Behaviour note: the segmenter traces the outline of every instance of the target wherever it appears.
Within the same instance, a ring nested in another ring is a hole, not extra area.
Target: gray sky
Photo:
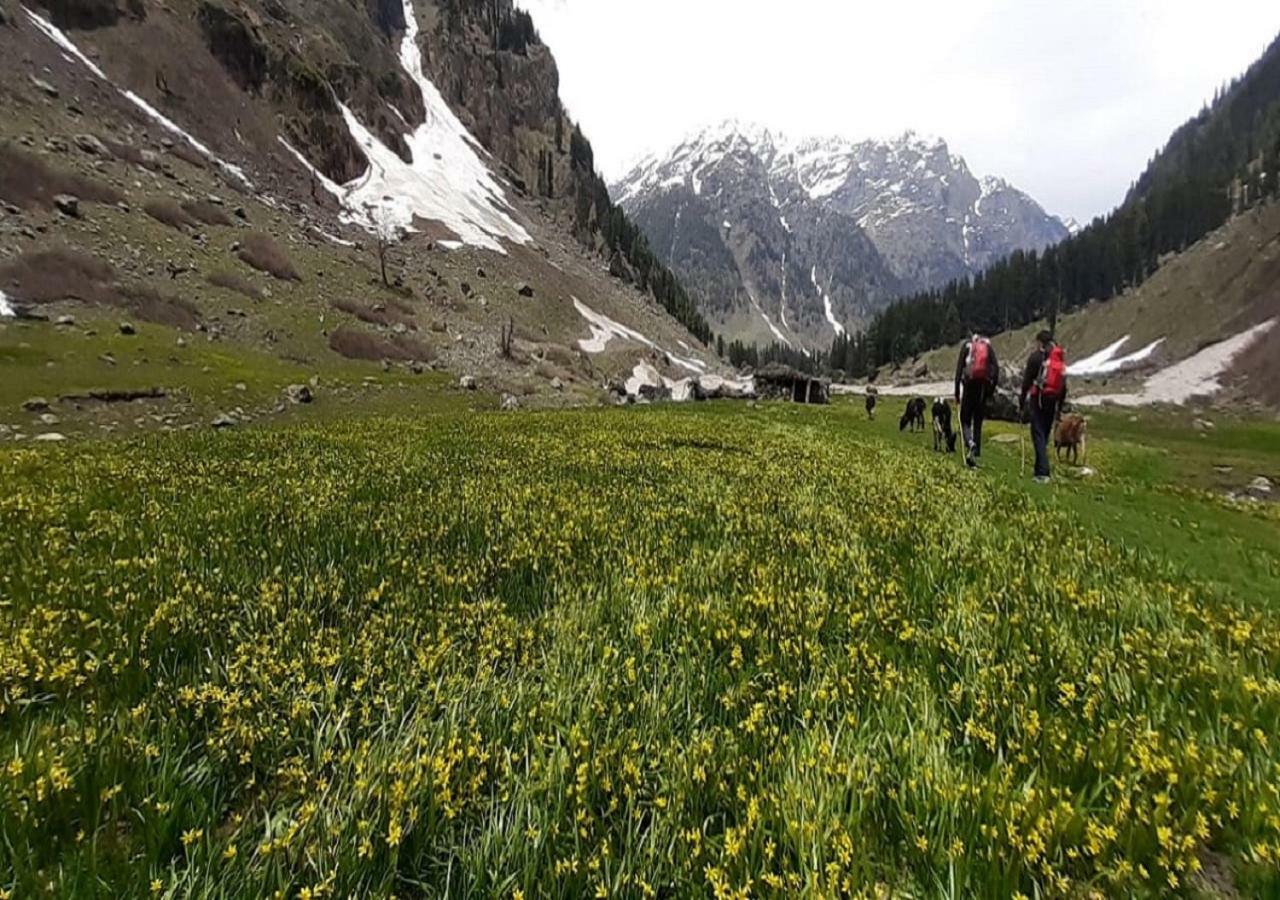
[[[600,168],[614,178],[647,152],[664,149],[693,129],[731,117],[759,123],[794,136],[837,134],[854,139],[894,136],[908,129],[941,137],[979,174],[1000,175],[1030,193],[1051,212],[1085,221],[1116,206],[1153,152],[1225,82],[1244,71],[1280,30],[1280,4],[1272,0],[933,0],[784,0],[516,0],[530,12],[561,67],[561,97],[593,143]]]

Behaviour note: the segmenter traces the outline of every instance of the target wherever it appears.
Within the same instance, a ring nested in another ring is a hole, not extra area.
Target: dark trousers
[[[1031,436],[1035,454],[1035,477],[1049,477],[1051,473],[1049,456],[1047,451],[1058,409],[1058,401],[1051,398],[1031,397],[1030,402],[1030,420]]]
[[[988,387],[984,384],[970,384],[966,383],[963,388],[959,414],[962,434],[967,453],[976,459],[980,457],[982,432],[988,398]]]

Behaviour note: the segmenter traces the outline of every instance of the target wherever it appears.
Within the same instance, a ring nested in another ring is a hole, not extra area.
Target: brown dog
[[[1064,449],[1068,452],[1073,465],[1078,464],[1081,454],[1087,461],[1087,422],[1084,417],[1077,414],[1069,414],[1061,417],[1056,426],[1054,438],[1054,445],[1058,458],[1062,459]]]

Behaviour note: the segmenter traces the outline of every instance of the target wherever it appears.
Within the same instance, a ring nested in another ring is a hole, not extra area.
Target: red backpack
[[[970,342],[968,355],[964,373],[964,380],[968,382],[991,382],[990,371],[991,347],[986,338],[976,338]]]
[[[1052,399],[1060,399],[1065,393],[1067,375],[1065,353],[1061,347],[1055,344],[1046,355],[1037,382],[1038,394]]]

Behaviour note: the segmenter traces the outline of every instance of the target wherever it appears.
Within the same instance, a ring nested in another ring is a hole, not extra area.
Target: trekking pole
[[[1025,448],[1026,438],[1025,434],[1020,430],[1019,434],[1020,454],[1020,478],[1025,477],[1026,455]]]

